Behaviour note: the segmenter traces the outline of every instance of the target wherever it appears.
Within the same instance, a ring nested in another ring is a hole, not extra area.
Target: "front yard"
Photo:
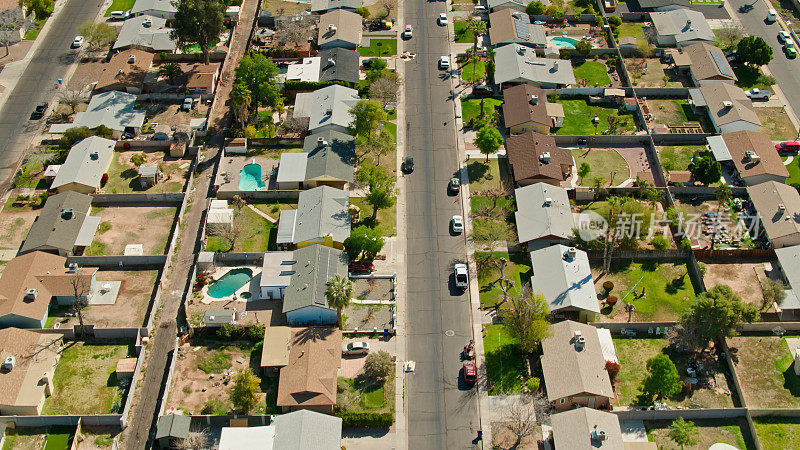
[[[513,182],[510,177],[506,158],[491,158],[486,163],[484,158],[473,159],[471,157],[467,164],[468,179],[470,186],[470,191],[473,196],[478,195],[482,191],[490,189],[502,189],[509,194],[513,193]]]
[[[573,64],[574,76],[579,81],[584,80],[586,86],[592,87],[595,86],[609,86],[612,84],[608,73],[608,69],[604,63],[596,61],[582,61]]]
[[[619,109],[593,105],[589,105],[586,100],[561,100],[558,102],[563,105],[565,116],[563,123],[563,127],[557,130],[556,134],[561,135],[581,135],[608,134],[609,126],[608,117],[616,117],[618,121],[617,129],[614,134],[630,134],[636,131],[633,115],[629,114],[619,115]],[[592,121],[596,114],[600,118],[596,128]]]
[[[0,214],[0,249],[17,250],[25,239],[31,226],[38,216],[40,211],[38,207],[34,208],[29,206],[23,207],[13,207],[15,199],[9,199],[7,203]]]
[[[461,67],[461,77],[463,81],[468,82],[480,82],[486,78],[486,70],[485,63],[483,60],[479,60],[475,63],[469,62],[465,62]]]
[[[529,254],[523,253],[493,252],[492,257],[488,262],[479,264],[478,271],[479,292],[481,307],[486,308],[492,307],[503,299],[502,290],[498,284],[500,273],[496,264],[500,263],[499,259],[504,258],[507,262],[504,269],[504,277],[513,281],[513,287],[509,290],[508,295],[512,296],[520,293],[524,285],[530,282],[532,272]],[[476,260],[485,260],[488,256],[488,252],[476,252]]]
[[[609,186],[616,182],[618,183],[627,179],[630,174],[630,169],[624,158],[615,149],[597,149],[585,148],[583,149],[572,149],[572,153],[577,169],[585,162],[589,164],[591,170],[588,175],[577,181],[580,186],[595,186],[598,177],[602,179],[601,186]],[[610,175],[613,171],[615,175],[614,181],[610,179]]]
[[[395,374],[393,370],[384,382],[367,380],[363,375],[353,378],[339,377],[337,381],[337,407],[339,410],[363,412],[382,413],[393,413],[395,408],[394,400],[395,398]]]
[[[397,224],[397,206],[395,201],[391,207],[378,210],[375,220],[372,219],[372,214],[373,208],[364,197],[350,197],[350,203],[360,208],[359,220],[351,225],[353,229],[361,225],[365,225],[371,228],[378,228],[384,237],[395,236],[397,232],[396,226]]]
[[[389,57],[397,54],[397,38],[369,38],[369,45],[358,47],[359,55],[363,57]]]
[[[527,376],[526,362],[517,340],[511,336],[503,324],[483,325],[483,337],[486,366],[487,388],[489,395],[499,395],[521,393],[523,381]]]
[[[797,136],[797,130],[790,120],[783,107],[758,107],[754,108],[761,123],[760,131],[769,135],[772,140],[777,141],[781,141],[794,140]]]
[[[738,419],[692,420],[698,430],[696,443],[691,447],[698,449],[707,449],[716,443],[725,443],[740,449],[748,449],[755,448],[752,438],[748,430],[747,421],[743,418]],[[660,450],[683,450],[668,436],[670,421],[654,421],[645,423],[648,440],[655,443]]]
[[[484,119],[491,114],[503,104],[503,100],[495,98],[462,98],[461,102],[463,122],[465,124],[465,128],[472,128],[477,127],[476,122],[481,119],[481,109],[483,110]],[[482,109],[480,104],[483,104]]]
[[[748,337],[740,337],[728,338],[728,342],[742,388],[745,401],[749,408],[800,408],[800,378],[794,373],[793,359],[785,339],[774,336]]]
[[[474,43],[475,38],[474,34],[467,26],[468,22],[464,20],[455,20],[453,23],[456,43]]]
[[[775,80],[763,74],[760,70],[740,64],[733,64],[732,68],[737,78],[735,85],[745,90],[754,88],[772,90],[771,87]]]

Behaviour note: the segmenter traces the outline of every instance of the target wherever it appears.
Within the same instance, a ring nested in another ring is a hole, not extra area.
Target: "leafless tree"
[[[70,285],[72,289],[74,301],[72,308],[79,321],[79,333],[82,338],[85,334],[85,327],[82,315],[82,311],[88,304],[87,298],[90,290],[90,286],[89,281],[86,276],[82,274],[80,270],[76,269],[74,274],[70,279]]]
[[[15,8],[0,12],[0,44],[4,45],[6,50],[6,56],[9,56],[9,45],[19,41],[20,40],[18,35],[15,36],[15,33],[19,33],[20,28],[22,28],[25,23],[24,17]]]
[[[230,244],[231,250],[235,247],[235,244],[240,234],[240,230],[238,230],[235,226],[231,225],[217,224],[208,224],[208,234],[222,238]]]
[[[515,400],[507,405],[503,421],[507,429],[511,432],[515,439],[515,443],[511,448],[517,448],[525,438],[535,433],[538,427],[535,402],[531,399],[523,397]]]
[[[239,195],[234,195],[230,204],[235,208],[237,215],[241,210],[246,204],[246,201]]]
[[[58,98],[59,102],[71,108],[71,114],[74,114],[78,105],[86,102],[88,98],[87,92],[84,90],[74,90],[68,89],[60,92]]]
[[[505,197],[506,193],[502,188],[498,187],[494,187],[485,190],[481,192],[481,195],[488,197],[492,200],[492,209],[497,210],[497,203],[499,199]]]
[[[733,24],[729,24],[720,29],[714,31],[717,35],[719,40],[720,47],[724,49],[729,49],[735,46],[738,42],[744,35],[744,31],[739,27]]]
[[[385,77],[381,77],[372,82],[372,83],[369,87],[369,95],[370,99],[378,100],[385,109],[389,103],[397,102],[397,94],[400,83],[396,80]]]
[[[382,9],[383,7],[383,9],[387,18],[390,14],[392,10],[396,5],[397,4],[397,0],[379,0],[379,4]]]
[[[281,47],[295,47],[300,44],[308,41],[309,37],[312,36],[312,31],[310,17],[302,16],[296,16],[288,20],[281,21],[273,37],[273,41],[277,43]]]
[[[206,430],[200,430],[196,431],[190,431],[185,439],[181,440],[177,445],[178,450],[198,450],[210,448],[210,443],[211,441],[209,432]]]

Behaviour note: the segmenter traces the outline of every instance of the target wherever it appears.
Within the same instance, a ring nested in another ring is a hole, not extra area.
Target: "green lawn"
[[[113,0],[112,5],[105,11],[105,16],[108,17],[112,11],[127,11],[131,9],[135,4],[135,0]]]
[[[483,157],[479,159],[470,159],[467,165],[467,171],[471,194],[475,195],[486,189],[503,188],[510,192],[511,182],[506,158],[489,158],[488,164]]]
[[[510,256],[508,252],[494,252],[492,258],[495,262],[499,263],[500,258],[504,258],[508,261],[504,270],[505,279],[512,279],[514,284],[509,293],[510,296],[520,292],[522,287],[529,282],[532,274],[531,264],[528,253],[512,253]],[[498,302],[501,302],[503,297],[502,291],[497,282],[500,275],[499,271],[493,263],[482,264],[478,272],[479,292],[481,306],[490,307]],[[476,260],[483,260],[488,256],[488,252],[476,252]]]
[[[45,438],[45,444],[43,450],[67,450],[71,448],[72,440],[74,436],[74,430],[70,427],[57,427],[62,429],[60,432],[53,427],[48,433]]]
[[[475,64],[468,62],[461,66],[461,77],[463,81],[468,82],[478,81],[482,81],[486,76],[485,61],[479,60]],[[473,66],[475,67],[473,72]]]
[[[687,145],[683,146],[668,146],[660,147],[658,153],[662,166],[666,170],[687,170],[688,166],[691,161],[692,157],[696,154],[706,151],[705,146],[699,145]]]
[[[459,20],[454,21],[455,43],[474,43],[475,36],[473,32],[467,28],[467,21]]]
[[[572,154],[577,168],[584,162],[588,163],[591,169],[588,175],[581,179],[579,184],[582,186],[594,186],[594,177],[600,177],[604,179],[603,185],[608,186],[611,182],[611,171],[615,173],[613,181],[615,185],[620,183],[628,178],[630,174],[630,168],[623,158],[616,150],[610,149],[573,149]]]
[[[339,377],[337,385],[337,406],[345,410],[364,412],[394,412],[394,392],[395,378],[393,373],[384,383],[372,383],[361,377],[355,379],[349,378]]]
[[[611,85],[611,80],[608,74],[608,70],[605,64],[597,61],[584,61],[573,64],[574,75],[577,80],[583,79],[586,80],[587,86],[604,86]]]
[[[508,219],[513,221],[513,212],[516,210],[515,205],[515,199],[513,195],[509,195],[498,198],[496,205],[498,209],[502,209],[507,212]],[[471,210],[473,214],[476,214],[484,208],[492,205],[494,201],[490,198],[482,195],[471,195],[470,202]]]
[[[350,197],[350,203],[360,208],[360,221],[351,225],[353,229],[363,224],[371,228],[376,228],[380,230],[382,235],[387,237],[396,235],[396,226],[397,222],[396,211],[396,201],[391,207],[379,210],[374,224],[371,219],[373,208],[363,197]]]
[[[742,431],[748,429],[745,418],[735,419],[692,420],[698,431],[696,444],[685,448],[702,449],[707,449],[715,443],[726,443],[740,449],[749,449],[756,448],[748,431]],[[653,422],[645,422],[648,440],[657,444],[658,450],[683,450],[668,436],[670,421],[659,421]]]
[[[484,335],[483,339],[486,363],[486,372],[489,395],[521,393],[522,380],[527,374],[525,361],[517,340],[509,335],[507,329],[501,324],[495,325],[484,325]]]
[[[370,57],[374,57],[378,56],[385,57],[397,55],[397,40],[393,38],[391,39],[377,39],[369,38],[369,46],[362,46],[358,48],[359,56]],[[376,44],[381,43],[380,47]]]
[[[119,162],[119,153],[115,152],[112,158],[108,171],[108,180],[102,187],[103,191],[110,193],[130,193],[134,192],[167,193],[181,192],[185,183],[184,179],[188,178],[188,166],[181,169],[181,165],[187,164],[186,160],[168,161],[170,162],[163,161],[158,164],[158,168],[162,175],[161,180],[153,186],[148,188],[142,188],[138,175],[138,168],[134,165],[123,164]],[[181,181],[166,181],[174,174],[178,174],[182,173]]]
[[[226,252],[230,251],[239,252],[261,252],[277,249],[275,242],[277,235],[277,223],[273,223],[269,221],[250,209],[249,207],[245,206],[234,216],[234,227],[236,234],[235,245],[231,249],[231,242],[221,235],[213,235],[209,232],[205,248],[206,251],[217,252]]]
[[[23,39],[26,40],[35,40],[38,36],[47,19],[43,19],[34,22],[35,26],[32,27],[24,34]]]
[[[481,110],[481,103],[483,102],[484,117],[496,109],[495,108],[500,107],[503,103],[503,99],[489,98],[480,99],[476,98],[461,98],[462,116],[463,122],[467,127],[474,120],[478,120]]]
[[[609,129],[607,117],[611,116],[615,116],[619,117],[620,123],[618,124],[616,134],[623,134],[626,132],[632,132],[636,130],[633,115],[629,114],[619,115],[617,108],[608,108],[600,106],[590,105],[584,100],[562,100],[558,101],[563,105],[565,116],[563,127],[558,130],[556,134],[561,135],[591,135],[595,134],[595,125],[591,122],[595,114],[600,118],[596,130],[597,134],[602,134]]]
[[[732,68],[737,78],[735,85],[745,90],[755,88],[771,90],[772,80],[763,75],[759,70],[751,68],[751,67],[739,64],[733,64]]]
[[[10,428],[6,429],[2,450],[24,449],[65,450],[69,450],[76,430],[75,426],[52,426],[48,427],[32,427]]]
[[[800,183],[800,159],[796,155],[790,164],[786,165],[785,166],[789,172],[790,176],[786,181],[786,184],[796,184]]]
[[[297,209],[297,203],[293,201],[268,200],[263,203],[252,203],[252,205],[258,209],[271,217],[276,220],[279,220],[280,216],[280,211],[288,209]]]
[[[647,42],[644,33],[643,27],[641,23],[629,22],[624,22],[617,28],[619,37],[627,36],[636,38],[639,43]]]
[[[779,417],[771,416],[753,417],[756,432],[762,445],[765,450],[780,450],[794,448],[800,448],[800,418]]]

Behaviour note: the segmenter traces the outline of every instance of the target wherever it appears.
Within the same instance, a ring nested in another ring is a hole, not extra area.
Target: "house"
[[[587,254],[581,250],[559,244],[535,250],[530,252],[533,271],[531,282],[534,293],[541,293],[547,301],[555,318],[566,318],[586,322],[590,320],[600,311]]]
[[[258,449],[265,450],[304,450],[308,449],[323,450],[341,450],[341,437],[342,419],[337,417],[306,410],[299,410],[294,412],[272,416],[272,424],[265,426],[256,426],[242,427],[234,426],[221,428],[218,450]]]
[[[522,12],[525,12],[527,4],[521,0],[487,0],[487,5],[490,11],[499,11],[505,9],[510,9]],[[542,2],[546,5],[550,4],[549,0],[545,0]]]
[[[178,446],[180,442],[187,438],[189,434],[191,422],[191,417],[187,415],[168,414],[158,418],[156,430],[156,435],[155,439],[160,449],[173,448]]]
[[[69,191],[86,194],[93,194],[98,192],[114,155],[115,141],[95,136],[91,136],[75,144],[69,152],[65,161],[61,166],[51,185],[51,189],[61,193]]]
[[[281,211],[278,227],[277,243],[279,247],[285,247],[293,244],[299,247],[317,243],[341,249],[346,238],[350,236],[351,219],[348,211],[349,199],[349,192],[327,186],[321,186],[299,193],[298,208]]]
[[[119,52],[112,56],[108,63],[103,65],[103,69],[94,88],[96,92],[119,91],[134,94],[140,94],[146,76],[153,62],[154,54],[149,52],[137,49],[131,49]]]
[[[581,406],[597,409],[609,409],[611,400],[614,396],[597,332],[593,326],[568,320],[552,325],[552,335],[541,342],[543,354],[540,359],[548,399],[557,411],[569,410]]]
[[[774,181],[770,181],[756,185],[747,187],[747,192],[760,220],[761,225],[773,248],[777,249],[789,246],[800,245],[800,195],[794,187]]]
[[[340,10],[348,11],[352,12],[356,9],[361,8],[362,4],[362,0],[311,0],[311,12],[320,14],[331,11]]]
[[[531,131],[521,134],[509,136],[506,140],[505,145],[509,164],[515,183],[519,186],[525,186],[535,183],[542,182],[558,186],[571,175],[573,164],[573,158],[570,150],[562,148],[556,146],[554,137]]]
[[[277,401],[277,405],[285,413],[302,410],[308,410],[331,415],[336,404],[337,390],[337,377],[341,362],[342,331],[331,327],[308,327],[294,334],[287,365],[280,370]]]
[[[703,86],[711,82],[720,81],[730,84],[734,84],[737,80],[737,78],[725,55],[722,50],[714,46],[704,42],[693,44],[683,48],[682,52],[686,56],[685,61],[688,62],[688,70],[695,86]]]
[[[544,58],[537,57],[534,50],[519,44],[509,44],[498,48],[495,53],[496,69],[495,82],[501,85],[505,83],[525,83],[544,88],[560,88],[575,84],[575,79],[571,62],[567,60]]]
[[[304,58],[302,63],[294,64],[290,64],[287,68],[286,80],[296,80],[314,82],[340,81],[350,83],[353,85],[357,84],[359,80],[359,56],[358,52],[342,48],[333,48],[318,52],[316,57],[312,57]]]
[[[14,327],[19,328],[43,328],[46,321],[51,304],[70,305],[75,304],[75,288],[73,280],[77,282],[80,298],[84,301],[94,287],[97,268],[79,268],[73,265],[65,269],[66,258],[48,253],[37,251],[18,256],[8,262],[0,278],[0,328]],[[86,292],[80,297],[80,291]]]
[[[177,8],[177,3],[172,0],[136,0],[130,11],[130,15],[133,17],[143,15],[156,17],[164,19],[174,19]]]
[[[160,177],[160,173],[157,164],[144,164],[139,167],[138,172],[139,179],[141,187],[145,189],[156,185]]]
[[[716,42],[716,38],[705,17],[702,13],[689,9],[681,8],[668,11],[650,13],[650,17],[654,28],[656,44],[663,47],[675,47],[682,48],[693,44],[702,42],[711,43]]]
[[[563,106],[558,103],[551,103],[547,101],[546,93],[543,89],[527,84],[522,84],[504,89],[503,93],[504,101],[502,107],[504,123],[510,134],[520,134],[530,131],[535,131],[542,134],[548,134],[551,128],[559,128],[563,125],[564,113]]]
[[[685,8],[690,8],[692,5],[690,0],[637,0],[640,8],[644,11],[667,11]]]
[[[337,323],[337,311],[328,307],[325,292],[327,282],[336,275],[347,277],[348,271],[346,254],[342,251],[321,245],[311,245],[294,251],[294,257],[297,262],[289,284],[284,291],[282,312],[286,315],[287,322],[291,325],[331,325]]]
[[[220,68],[220,64],[197,64],[189,71],[186,83],[186,92],[190,94],[199,95],[209,95],[214,93],[218,79]]]
[[[121,27],[116,41],[113,46],[113,50],[123,50],[131,48],[135,48],[152,52],[166,52],[171,53],[175,51],[177,47],[176,41],[170,36],[171,28],[167,27],[166,23],[166,19],[149,15],[140,15],[126,20]]]
[[[231,426],[221,428],[218,450],[258,449],[271,450],[274,448],[274,426]]]
[[[566,189],[540,182],[516,189],[515,194],[517,209],[515,214],[517,231],[520,243],[526,243],[530,249],[557,244],[568,244],[573,236],[574,221]]]
[[[555,449],[586,450],[595,450],[599,448],[603,450],[621,450],[626,449],[618,417],[612,413],[598,410],[591,408],[582,407],[569,411],[560,412],[550,416],[552,430],[553,442]]]
[[[350,109],[357,104],[360,100],[357,90],[338,85],[331,85],[309,93],[298,93],[296,97],[293,117],[300,118],[308,118],[309,122],[308,129],[311,135],[317,133],[328,130],[332,130],[346,133],[353,119]]]
[[[0,361],[6,361],[13,357],[13,368],[0,370],[0,415],[40,415],[46,397],[52,395],[54,389],[53,376],[60,355],[61,343],[63,337],[59,334],[43,334],[17,328],[6,328],[0,330]]]
[[[362,38],[362,24],[363,18],[358,14],[343,9],[339,9],[322,14],[319,19],[317,45],[322,50],[326,50],[334,48],[342,48],[355,51]]]
[[[282,299],[284,296],[284,290],[289,286],[292,276],[295,272],[295,268],[297,261],[293,251],[272,251],[264,254],[260,283],[260,292],[261,298],[268,299]]]
[[[780,320],[785,321],[797,320],[797,316],[800,315],[800,245],[794,245],[775,249],[775,253],[777,258],[780,271],[784,281],[789,287],[783,291],[787,294],[784,299],[777,305],[780,316]]]
[[[304,153],[283,153],[278,167],[277,186],[279,190],[307,189],[322,186],[329,186],[344,190],[353,180],[355,157],[355,138],[350,135],[336,131],[328,130],[306,137],[304,141]]]
[[[489,32],[490,41],[493,47],[497,47],[513,43],[524,45],[534,48],[543,48],[547,45],[547,41],[544,25],[536,24],[531,24],[529,15],[524,12],[524,8],[520,11],[510,8],[505,8],[500,10],[496,10],[489,15],[489,21],[490,25]]]
[[[708,141],[714,155],[722,154],[726,155],[720,162],[724,165],[728,160],[734,166],[739,176],[745,184],[750,186],[770,181],[784,183],[789,174],[771,140],[768,134],[751,131],[738,131],[723,134],[719,137],[709,137]],[[721,145],[725,148],[715,148]]]
[[[38,251],[43,251],[64,256],[80,255],[91,244],[100,221],[100,216],[90,216],[92,198],[87,195],[68,191],[48,198],[41,212],[32,225],[20,249],[20,254]]]
[[[49,133],[62,134],[71,128],[84,126],[91,129],[102,125],[112,130],[114,139],[122,138],[123,134],[138,135],[145,121],[146,111],[134,109],[136,95],[115,91],[110,91],[92,96],[86,110],[75,114],[73,123],[51,125]]]
[[[700,111],[705,110],[709,116],[715,129],[718,134],[744,130],[757,131],[761,123],[756,113],[751,100],[747,97],[741,88],[722,81],[710,82],[699,88],[689,88],[690,99],[694,109]]]

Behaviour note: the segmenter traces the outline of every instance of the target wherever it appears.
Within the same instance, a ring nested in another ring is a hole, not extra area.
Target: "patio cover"
[[[732,161],[733,159],[726,145],[722,136],[707,136],[707,142],[712,153],[716,161],[721,162]]]

